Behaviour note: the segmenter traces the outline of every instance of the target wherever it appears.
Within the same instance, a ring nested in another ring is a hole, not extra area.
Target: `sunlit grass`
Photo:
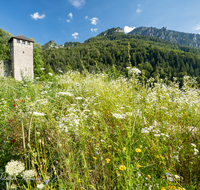
[[[183,88],[179,90],[179,86],[175,81],[168,85],[160,79],[150,79],[146,84],[142,84],[132,72],[130,78],[121,77],[113,79],[104,73],[97,74],[81,73],[71,71],[61,76],[52,76],[51,81],[42,83],[17,82],[9,78],[0,78],[0,122],[1,126],[0,135],[0,156],[2,179],[0,179],[1,189],[16,185],[18,189],[68,189],[178,189],[199,189],[200,185],[199,132],[200,92],[194,79],[186,76]],[[30,178],[18,175],[15,180],[9,180],[9,174],[5,167],[11,160],[20,161],[25,164],[25,170],[35,170],[35,176]]]

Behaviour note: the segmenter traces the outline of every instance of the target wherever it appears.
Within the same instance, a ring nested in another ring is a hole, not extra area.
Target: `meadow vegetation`
[[[200,161],[199,156],[200,138],[199,134],[200,106],[200,92],[195,78],[185,76],[181,90],[175,77],[172,82],[156,78],[151,78],[145,83],[137,78],[144,76],[137,68],[129,68],[129,77],[120,76],[115,78],[103,72],[95,73],[72,71],[56,76],[51,74],[46,82],[33,82],[26,81],[20,82],[10,78],[0,78],[0,166],[0,189],[78,189],[119,190],[123,189],[130,190],[136,189],[140,190],[151,189],[157,190],[180,189],[200,189]]]

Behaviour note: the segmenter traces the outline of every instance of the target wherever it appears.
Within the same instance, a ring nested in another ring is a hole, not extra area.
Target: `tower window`
[[[27,45],[30,45],[30,42],[27,42]]]
[[[17,43],[20,43],[20,40],[17,40]]]
[[[24,55],[24,50],[23,53]]]
[[[25,44],[25,41],[22,41],[22,44]]]

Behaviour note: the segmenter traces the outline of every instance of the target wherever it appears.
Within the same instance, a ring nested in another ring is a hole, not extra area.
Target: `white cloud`
[[[91,28],[92,33],[93,32],[97,32],[98,28]]]
[[[128,33],[135,29],[137,27],[133,27],[125,26],[124,29],[125,33]]]
[[[65,20],[69,23],[71,21],[69,20]]]
[[[141,13],[142,11],[139,7],[136,11],[137,13]]]
[[[44,14],[40,15],[39,14],[37,11],[36,13],[32,14],[31,15],[32,19],[36,19],[34,20],[41,19],[42,19],[46,16]]]
[[[142,11],[139,7],[141,7],[141,4],[138,4],[138,8],[136,11],[137,13],[141,13]]]
[[[200,28],[200,24],[198,24],[194,27],[192,28],[195,30],[199,30]]]
[[[76,32],[73,34],[71,35],[75,38],[73,39],[77,39],[77,36],[80,35]]]
[[[88,19],[88,16],[85,16],[85,19]]]
[[[94,17],[91,19],[89,20],[91,20],[91,24],[96,25],[98,20],[98,18]]]
[[[72,20],[73,18],[73,14],[71,12],[68,14],[68,18],[69,16]]]
[[[69,1],[74,7],[79,8],[85,3],[85,0],[69,0]]]

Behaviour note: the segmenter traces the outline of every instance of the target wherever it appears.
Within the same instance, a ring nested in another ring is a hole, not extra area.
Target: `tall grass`
[[[139,189],[200,189],[200,164],[199,153],[200,139],[199,135],[200,91],[194,78],[184,77],[184,85],[181,90],[175,80],[166,86],[167,81],[150,78],[146,84],[140,82],[137,78],[138,73],[130,72],[130,78],[120,77],[113,79],[104,73],[93,74],[71,71],[61,76],[52,76],[51,82],[37,83],[25,82],[18,82],[13,79],[5,78],[0,79],[0,167],[1,176],[0,183],[1,189],[10,189],[15,187],[19,189],[106,189]],[[25,170],[34,171],[34,176],[26,179],[24,171],[14,177],[9,175],[9,171],[5,169],[11,160],[20,161],[25,164]]]

